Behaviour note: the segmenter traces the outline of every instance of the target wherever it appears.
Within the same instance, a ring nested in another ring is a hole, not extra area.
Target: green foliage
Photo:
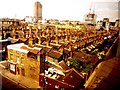
[[[89,61],[84,65],[85,69],[84,67],[83,72],[87,72],[90,71],[90,70],[93,66],[91,62]]]
[[[92,50],[90,54],[92,55],[96,55],[98,53],[98,49],[95,49],[93,52]]]
[[[78,59],[74,58],[72,58],[70,62],[70,66],[72,69],[72,67],[79,71],[80,71],[80,67],[82,66],[82,62]]]
[[[70,66],[71,68],[75,68],[76,70],[80,72],[81,71],[86,72],[90,71],[90,70],[93,66],[91,62],[89,61],[84,64],[83,63],[83,62],[78,59],[74,58],[72,58],[70,62]]]
[[[105,56],[105,51],[101,51],[103,52],[99,52],[97,55],[99,59],[99,60],[103,60]]]

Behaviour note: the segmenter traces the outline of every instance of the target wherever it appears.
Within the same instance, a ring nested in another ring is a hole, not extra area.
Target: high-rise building
[[[34,8],[34,17],[35,17],[37,22],[40,20],[42,20],[42,4],[41,3],[37,1],[36,3],[35,1]]]

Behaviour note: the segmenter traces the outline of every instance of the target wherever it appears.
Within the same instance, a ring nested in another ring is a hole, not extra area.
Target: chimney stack
[[[29,27],[29,34],[31,37],[32,28],[33,27]]]
[[[58,36],[56,34],[56,38],[55,41],[56,39],[56,44],[60,43],[59,42]]]
[[[29,47],[33,47],[33,39],[31,38],[29,38],[28,45]]]
[[[38,33],[38,27],[36,27],[36,33]]]
[[[70,37],[69,41],[72,41],[72,35],[70,33]]]
[[[13,34],[13,38],[15,39],[16,34],[15,33],[15,29],[14,27],[12,32]]]
[[[72,49],[72,47],[69,43],[69,51],[73,50]]]
[[[65,42],[65,39],[63,35],[62,37],[62,41]]]
[[[56,35],[58,35],[58,27],[56,25]]]
[[[50,46],[50,37],[49,36],[47,37],[46,46]]]
[[[72,59],[73,56],[72,47],[73,46],[69,45],[70,56]]]
[[[41,38],[42,37],[38,37],[38,44],[41,44],[42,43]]]
[[[66,35],[66,39],[68,42],[68,35]]]
[[[42,35],[43,38],[45,36],[45,32],[43,30]]]
[[[48,39],[46,42],[46,46],[50,46],[50,41]]]

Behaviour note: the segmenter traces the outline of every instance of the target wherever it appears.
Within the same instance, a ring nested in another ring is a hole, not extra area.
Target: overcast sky
[[[42,14],[44,19],[57,19],[64,20],[62,19],[78,20],[82,21],[85,14],[89,12],[90,7],[95,8],[95,13],[98,14],[98,20],[102,19],[102,17],[107,17],[113,20],[118,17],[118,3],[116,4],[113,3],[120,1],[118,0],[0,0],[0,18],[3,17],[8,17],[12,18],[16,16],[16,18],[21,18],[21,19],[25,17],[26,16],[33,16],[34,12],[34,2],[36,1],[40,1],[43,6],[43,14]]]

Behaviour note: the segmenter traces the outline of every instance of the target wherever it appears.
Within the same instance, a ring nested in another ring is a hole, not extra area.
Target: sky
[[[102,19],[102,17],[107,17],[111,19],[112,20],[116,19],[118,16],[118,5],[113,3],[120,1],[118,0],[0,0],[0,18],[5,17],[13,18],[15,17],[21,19],[22,19],[26,16],[33,16],[34,12],[34,2],[36,1],[40,1],[43,7],[43,11],[42,16],[43,14],[43,19],[51,19],[68,20],[78,20],[82,21],[84,17],[85,14],[90,12],[89,11],[90,7],[95,8],[95,13],[97,14],[98,18],[98,20]]]

